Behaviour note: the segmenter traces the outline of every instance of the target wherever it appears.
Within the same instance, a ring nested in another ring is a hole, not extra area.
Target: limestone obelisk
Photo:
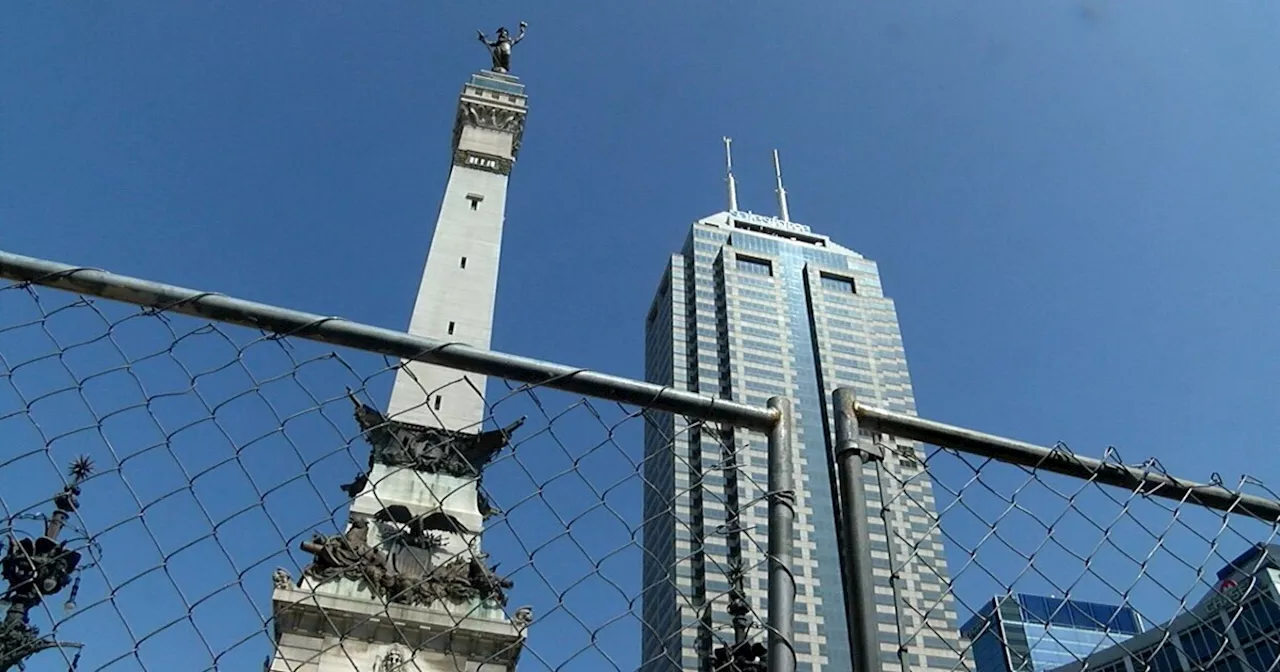
[[[295,584],[284,570],[277,570],[273,600],[276,652],[267,669],[271,672],[396,671],[400,670],[490,672],[514,669],[532,614],[525,608],[509,619],[505,614],[507,581],[493,573],[479,547],[488,506],[478,487],[483,468],[504,447],[522,420],[486,432],[485,378],[418,362],[405,362],[397,372],[386,415],[356,400],[355,420],[371,450],[368,469],[342,488],[352,497],[345,534],[317,537],[301,545],[314,558]],[[509,73],[511,48],[524,37],[524,24],[514,39],[502,28],[493,43],[481,36],[493,59],[493,68],[472,75],[460,94],[453,132],[452,165],[410,323],[409,333],[478,348],[489,348],[509,176],[520,149],[528,103],[522,83]]]

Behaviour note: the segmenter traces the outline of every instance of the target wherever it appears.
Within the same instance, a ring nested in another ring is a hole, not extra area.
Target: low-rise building
[[[1219,571],[1217,587],[1195,605],[1166,624],[1148,630],[1124,642],[1092,654],[1081,660],[1059,668],[1056,672],[1280,672],[1280,580],[1280,545],[1257,544]]]

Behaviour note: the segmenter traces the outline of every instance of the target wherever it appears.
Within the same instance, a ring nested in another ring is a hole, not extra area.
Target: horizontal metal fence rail
[[[0,536],[19,541],[4,545],[6,568],[36,539],[57,538],[85,559],[65,566],[56,587],[0,627],[0,669],[48,648],[74,669],[170,669],[182,657],[182,669],[246,669],[246,659],[268,647],[268,669],[436,669],[434,656],[459,655],[506,669],[586,670],[647,668],[696,656],[705,667],[795,672],[801,652],[795,641],[796,500],[791,401],[774,396],[761,408],[638,381],[249,301],[0,251],[0,433],[6,449],[0,467]],[[635,586],[635,570],[649,551],[640,537],[652,518],[673,515],[676,498],[704,485],[681,485],[669,495],[654,485],[672,482],[687,459],[685,442],[732,456],[746,443],[730,427],[766,433],[767,471],[735,470],[736,500],[723,492],[706,494],[705,506],[731,519],[755,504],[767,504],[767,536],[757,521],[741,531],[733,553],[701,551],[704,571],[737,576],[728,588],[703,591],[698,618],[665,619],[643,605],[652,590],[659,606],[683,607],[692,588],[678,577],[694,560],[680,558]],[[361,400],[402,371],[402,359],[450,368],[458,377],[421,394],[480,395],[485,425],[502,428],[503,445],[472,472],[419,455],[409,469],[375,437],[387,418]],[[461,498],[480,519],[486,551],[468,541],[455,553],[446,546],[460,537],[455,520],[440,530],[405,523],[406,507],[394,495],[383,501],[378,485],[406,489],[405,473],[440,474],[473,483]],[[367,590],[372,599],[358,612],[341,608],[320,585],[346,581],[334,590]],[[404,610],[429,608],[456,621],[425,629]],[[475,644],[476,621],[517,640]],[[57,491],[56,468],[70,449],[81,451]],[[492,401],[463,374],[491,375]],[[625,427],[644,431],[644,455],[638,459]],[[432,553],[430,568],[416,568],[407,557],[425,548]],[[314,643],[313,612],[321,613],[327,644]],[[0,591],[32,584],[6,570]],[[326,548],[363,549],[351,563]],[[353,359],[332,345],[384,356]],[[697,630],[697,646],[687,646],[685,633]],[[50,608],[66,596],[63,614]]]
[[[1059,671],[1219,670],[1273,672],[1280,667],[1280,610],[1273,567],[1280,556],[1280,501],[1256,479],[1243,477],[1240,486],[1260,487],[1263,497],[1227,489],[1216,475],[1208,485],[1177,478],[1154,460],[1128,466],[1109,450],[1104,461],[1080,456],[1061,442],[1045,447],[864,405],[849,387],[833,392],[836,473],[832,490],[855,672],[985,669],[986,663]]]
[[[1013,464],[1132,490],[1138,493],[1181,502],[1188,502],[1226,512],[1244,514],[1269,522],[1280,522],[1280,502],[1262,497],[1240,493],[1218,486],[1187,481],[1141,468],[1100,461],[1056,448],[1045,447],[852,402],[861,427],[875,431]]]
[[[0,385],[0,434],[36,449],[5,457],[0,478],[9,478],[0,506],[14,528],[41,534],[39,511],[59,500],[25,486],[39,479],[10,468],[21,460],[41,461],[100,435],[103,468],[85,488],[105,525],[63,536],[94,551],[79,613],[114,611],[98,616],[41,617],[89,634],[92,623],[139,621],[161,607],[190,625],[217,670],[240,646],[206,639],[198,605],[234,588],[252,596],[280,578],[265,564],[305,538],[305,530],[334,525],[331,490],[361,489],[333,459],[361,461],[365,454],[323,410],[353,384],[362,395],[375,375],[394,375],[405,359],[516,381],[488,421],[499,427],[521,407],[533,418],[489,472],[494,504],[486,544],[515,568],[522,626],[569,634],[530,638],[521,665],[546,669],[624,669],[609,657],[633,642],[607,639],[622,618],[657,631],[633,609],[640,595],[617,586],[607,561],[640,552],[641,521],[612,507],[620,487],[648,487],[646,464],[629,461],[615,431],[628,422],[645,423],[647,454],[676,455],[677,441],[719,440],[721,455],[738,450],[730,434],[688,438],[627,407],[616,420],[583,399],[558,412],[537,386],[767,433],[768,483],[735,468],[745,501],[767,503],[767,540],[754,525],[736,531],[748,553],[707,565],[729,577],[741,566],[768,579],[767,617],[743,602],[741,579],[712,596],[699,632],[701,646],[751,659],[766,640],[769,672],[790,672],[819,658],[812,642],[793,640],[816,592],[797,589],[797,577],[813,575],[813,548],[823,542],[796,524],[815,515],[796,466],[791,402],[775,396],[764,409],[633,380],[347,321],[0,251],[0,274],[21,290],[0,295]],[[1132,466],[1079,456],[1061,444],[1045,447],[864,405],[845,388],[835,394],[834,500],[851,642],[858,672],[897,669],[973,669],[970,639],[984,627],[979,611],[1028,589],[1073,599],[1109,599],[1154,623],[1163,623],[1222,585],[1205,581],[1210,562],[1228,562],[1243,543],[1263,550],[1280,539],[1280,501],[1174,477],[1152,462]],[[212,590],[178,555],[194,544],[196,540],[219,546],[227,539],[248,540],[258,561],[232,559],[226,585]],[[116,640],[100,637],[87,646],[105,669],[131,657],[145,670],[163,628]],[[294,338],[394,357],[372,376],[359,373],[331,351],[318,358],[288,354],[317,348]],[[229,497],[207,520],[166,528],[161,503],[191,500],[201,509],[207,500]],[[107,553],[99,564],[97,535],[111,552],[150,541],[162,554],[146,572]],[[143,313],[97,301],[42,302],[34,285],[141,306]],[[212,323],[190,332],[173,331],[165,312],[254,329],[240,338]],[[277,494],[291,498],[285,527],[261,528],[243,512],[283,515],[266,504]],[[699,483],[709,507],[736,521],[743,507]],[[302,466],[256,459],[281,447],[292,447]],[[197,599],[155,606],[157,595],[180,592],[178,579]],[[263,406],[236,406],[234,427],[222,425],[219,410],[251,397]],[[150,493],[105,497],[129,476]],[[245,641],[261,635],[249,603]],[[152,469],[161,456],[182,467],[170,474]],[[656,638],[647,655],[668,657],[667,641]],[[127,388],[109,383],[112,372],[135,385]],[[287,557],[277,574],[302,565]],[[133,519],[157,525],[124,530]],[[572,562],[580,575],[556,575]],[[593,615],[581,621],[578,605],[587,605]],[[590,598],[571,592],[590,583]],[[144,441],[153,424],[162,437]],[[543,625],[530,626],[534,605]],[[572,503],[597,499],[584,511]],[[907,440],[939,447],[919,450]],[[142,349],[121,348],[116,337]],[[859,430],[879,435],[863,442]]]
[[[276,334],[305,339],[507,379],[728,424],[768,433],[780,417],[777,410],[757,407],[629,379],[518,356],[473,348],[464,344],[439,341],[333,317],[328,317],[186,288],[0,251],[0,277],[271,332]]]

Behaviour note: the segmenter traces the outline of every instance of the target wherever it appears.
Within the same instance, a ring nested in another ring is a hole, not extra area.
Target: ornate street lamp
[[[8,552],[0,562],[0,574],[8,585],[2,597],[8,605],[0,630],[0,672],[16,667],[22,669],[24,661],[32,655],[49,648],[82,648],[80,643],[60,642],[50,636],[41,636],[37,628],[29,623],[31,610],[43,603],[45,597],[57,594],[71,584],[72,588],[64,606],[69,610],[74,608],[79,585],[78,571],[82,557],[80,552],[67,545],[76,539],[58,541],[72,513],[77,511],[81,483],[93,473],[93,466],[89,458],[81,456],[72,463],[69,470],[70,482],[53,498],[55,510],[50,517],[41,517],[45,523],[44,534],[37,538],[17,538],[10,531]]]

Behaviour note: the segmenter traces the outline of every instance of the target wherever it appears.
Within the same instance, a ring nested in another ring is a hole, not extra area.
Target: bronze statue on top
[[[527,25],[523,20],[519,25],[519,33],[513,40],[505,27],[500,27],[497,32],[495,41],[489,42],[483,31],[478,31],[478,38],[489,49],[492,61],[491,70],[498,73],[509,73],[511,65],[511,58],[512,48],[522,40],[525,36]]]

